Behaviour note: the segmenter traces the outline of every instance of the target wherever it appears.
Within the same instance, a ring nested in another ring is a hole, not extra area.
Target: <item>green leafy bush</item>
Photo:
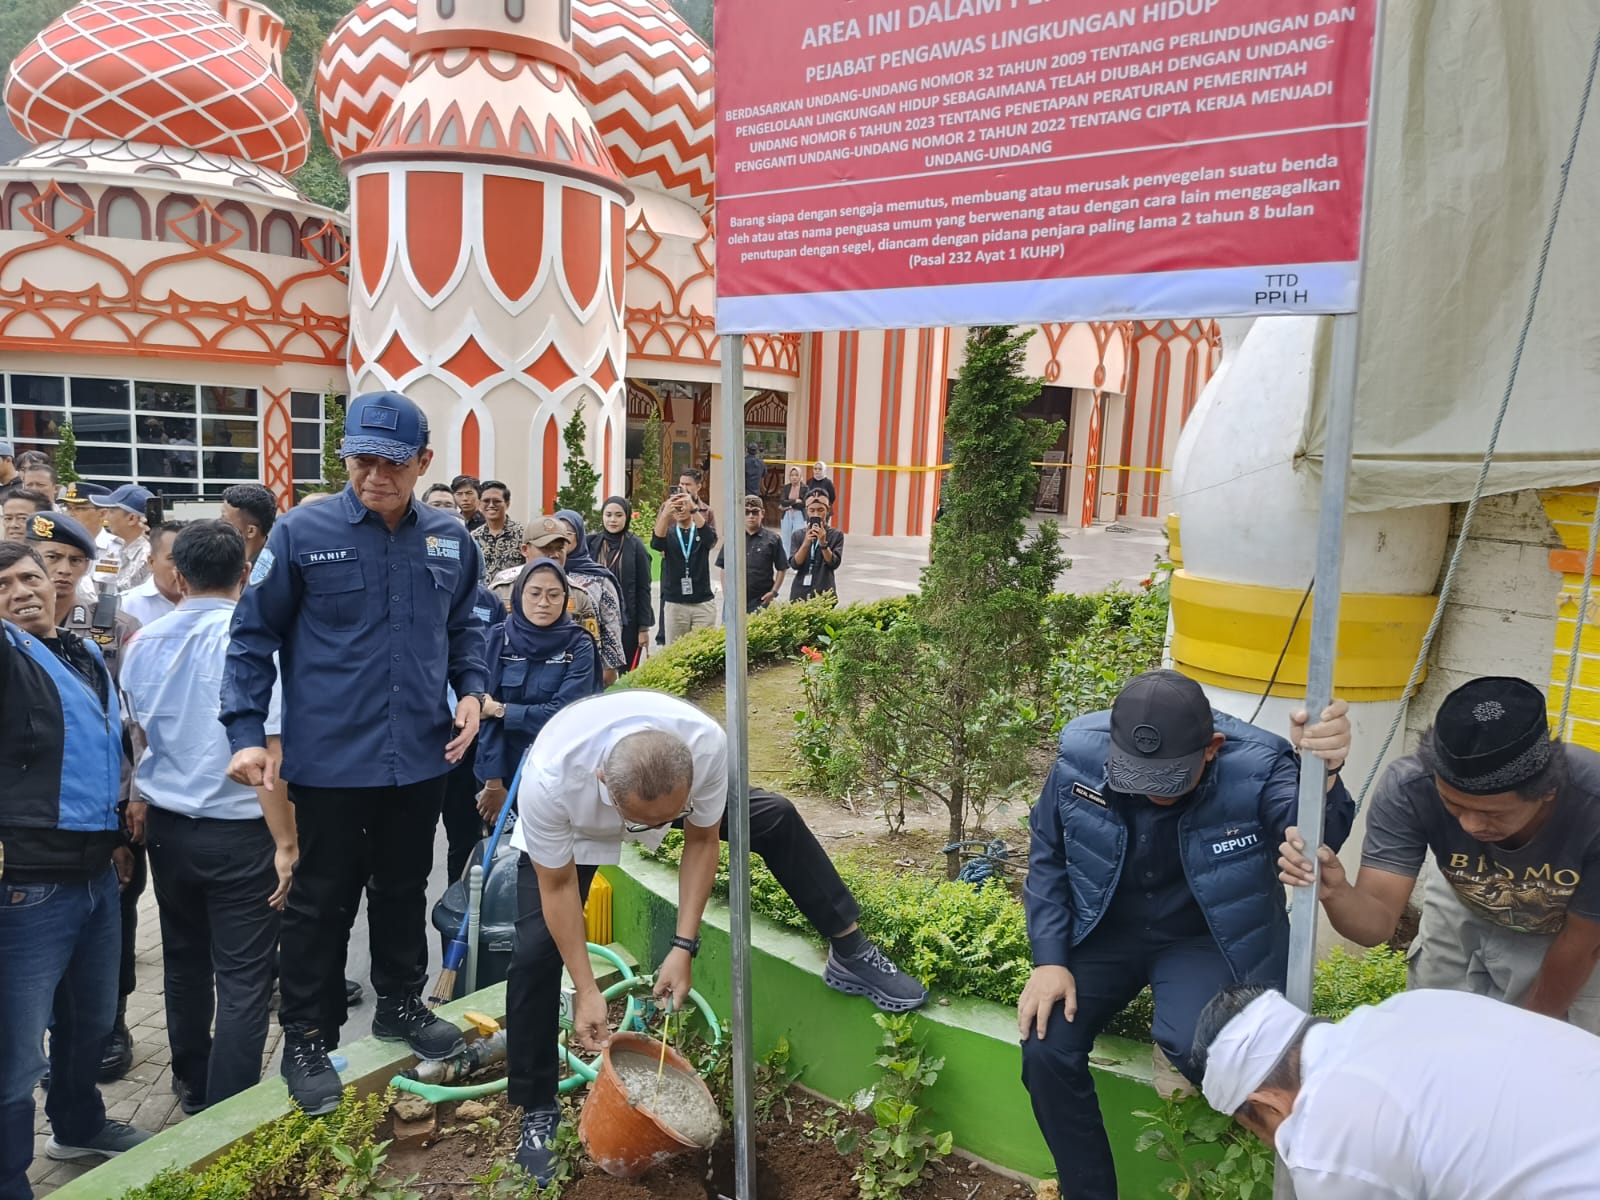
[[[1149,586],[1132,591],[1114,588],[1090,597],[1070,598],[1076,602],[1057,604],[1047,615],[1055,633],[1063,638],[1047,667],[1040,716],[1055,733],[1075,717],[1109,708],[1114,698],[1131,677],[1161,665],[1167,628],[1169,602],[1166,573],[1158,569]],[[1086,600],[1094,605],[1085,618]]]
[[[312,1118],[297,1110],[265,1126],[198,1174],[175,1168],[161,1172],[145,1185],[122,1194],[121,1200],[272,1200],[290,1196],[315,1196],[345,1176],[349,1168],[340,1156],[358,1156],[376,1146],[374,1135],[391,1102],[392,1094],[387,1090],[357,1099],[353,1088],[346,1087],[339,1108],[325,1117]]]
[[[951,1154],[954,1138],[950,1131],[935,1133],[921,1122],[922,1108],[918,1101],[924,1089],[935,1084],[945,1062],[942,1057],[927,1057],[917,1030],[918,1019],[914,1013],[894,1015],[875,1013],[873,1018],[883,1032],[875,1064],[883,1070],[879,1082],[855,1095],[851,1107],[872,1117],[874,1125],[863,1134],[854,1125],[843,1128],[835,1136],[835,1148],[844,1156],[860,1150],[860,1162],[854,1174],[860,1200],[898,1200],[907,1189],[917,1186],[929,1164]]]
[[[747,623],[748,662],[752,667],[798,655],[800,648],[834,636],[840,629],[858,625],[881,627],[895,623],[904,613],[909,600],[898,597],[838,608],[830,594],[811,599],[774,606],[751,616]],[[615,688],[649,688],[682,696],[701,685],[720,680],[725,673],[725,630],[720,627],[695,631],[680,638],[616,682]]]
[[[1164,1181],[1162,1189],[1176,1200],[1268,1200],[1273,1189],[1274,1159],[1273,1150],[1226,1115],[1214,1112],[1202,1097],[1166,1098],[1160,1111],[1136,1110],[1133,1115],[1144,1120],[1145,1126],[1134,1145],[1138,1152],[1154,1151],[1158,1159],[1173,1164],[1182,1174]]]
[[[1357,1007],[1376,1004],[1405,990],[1407,981],[1407,960],[1403,952],[1381,945],[1368,949],[1359,957],[1351,955],[1340,945],[1316,965],[1313,986],[1313,1010],[1314,1014],[1337,1022]]]
[[[1003,887],[976,888],[915,873],[896,873],[862,863],[845,854],[835,865],[861,908],[861,930],[929,988],[1014,1007],[1032,970],[1023,905]],[[1405,989],[1405,956],[1381,945],[1356,958],[1337,948],[1316,967],[1313,1012],[1335,1021],[1359,1004],[1375,1004]],[[752,910],[796,932],[818,936],[764,863],[752,860]],[[1150,1042],[1154,999],[1147,988],[1107,1026],[1105,1033]],[[640,852],[675,868],[681,859],[682,833],[670,832],[658,850]],[[714,894],[727,898],[727,846],[723,844]]]

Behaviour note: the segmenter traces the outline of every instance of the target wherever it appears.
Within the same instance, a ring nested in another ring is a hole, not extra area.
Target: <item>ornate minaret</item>
[[[584,411],[595,462],[606,418],[620,422],[624,401],[623,289],[625,210],[631,199],[579,95],[568,0],[421,0],[409,44],[410,73],[389,101],[382,95],[395,81],[373,46],[385,21],[403,24],[414,6],[406,0],[366,0],[331,36],[318,74],[319,98],[330,143],[345,148],[357,234],[351,274],[351,377],[355,391],[397,387],[416,399],[430,414],[437,454],[434,477],[461,471],[507,480],[519,515],[548,503],[559,483],[560,429],[575,410]],[[366,120],[377,126],[369,139],[357,127]]]

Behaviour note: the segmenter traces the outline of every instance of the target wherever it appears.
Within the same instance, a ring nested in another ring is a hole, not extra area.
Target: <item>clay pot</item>
[[[661,1042],[638,1033],[616,1033],[602,1056],[597,1077],[589,1086],[579,1121],[579,1138],[590,1157],[609,1175],[632,1179],[670,1158],[704,1148],[686,1139],[656,1118],[646,1107],[630,1104],[628,1095],[612,1063],[612,1052],[630,1052],[655,1062],[661,1058]],[[716,1103],[688,1060],[668,1047],[664,1070],[693,1078],[710,1103]]]

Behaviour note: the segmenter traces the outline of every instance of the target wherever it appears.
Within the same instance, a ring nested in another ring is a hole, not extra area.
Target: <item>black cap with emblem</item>
[[[1534,684],[1516,677],[1480,677],[1458,687],[1445,698],[1436,715],[1432,733],[1432,743],[1438,775],[1457,790],[1474,795],[1492,795],[1512,790],[1538,775],[1550,761],[1551,740],[1545,696]]]
[[[1118,695],[1111,709],[1108,778],[1112,788],[1127,794],[1170,797],[1182,796],[1194,788],[1204,763],[1205,752],[1215,734],[1211,705],[1199,684],[1174,670],[1147,671],[1131,680]]]

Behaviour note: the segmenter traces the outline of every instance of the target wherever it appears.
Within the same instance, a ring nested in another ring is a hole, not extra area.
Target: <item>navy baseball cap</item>
[[[417,456],[428,444],[429,428],[426,416],[414,401],[397,392],[366,393],[351,401],[346,414],[345,435],[338,452],[341,458],[363,455],[376,455],[398,464],[406,463]]]
[[[1161,669],[1139,674],[1124,687],[1113,703],[1110,722],[1111,749],[1108,761],[1108,781],[1115,790],[1129,794],[1165,797],[1183,796],[1195,787],[1215,730],[1210,702],[1199,684],[1176,671]]]
[[[84,527],[71,517],[53,512],[34,513],[28,520],[25,537],[28,542],[51,542],[70,546],[86,554],[92,563],[98,552],[94,539]]]
[[[100,508],[119,508],[139,516],[146,516],[147,506],[153,498],[152,492],[136,484],[129,483],[120,486],[106,494],[89,494],[90,503]],[[80,484],[80,496],[84,489]]]

